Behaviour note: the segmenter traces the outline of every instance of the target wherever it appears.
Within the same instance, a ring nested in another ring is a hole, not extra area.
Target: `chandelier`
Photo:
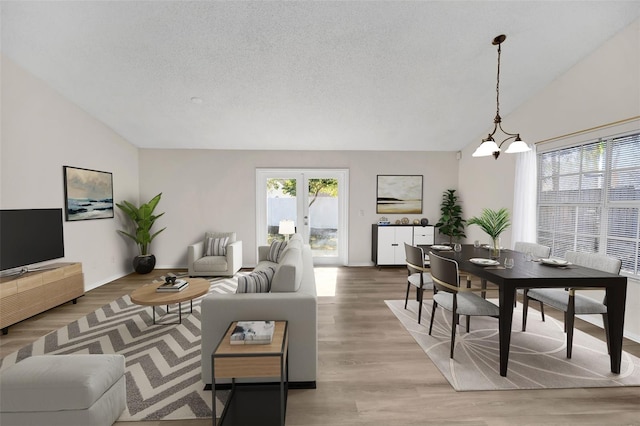
[[[510,133],[505,131],[501,125],[502,120],[499,113],[499,95],[501,44],[506,40],[506,35],[499,35],[493,39],[492,44],[498,46],[497,50],[498,54],[497,69],[496,100],[496,115],[494,119],[494,126],[493,130],[482,142],[472,155],[474,157],[481,157],[493,155],[496,160],[500,154],[502,145],[506,142],[513,139],[505,152],[508,153],[517,153],[532,150],[526,143],[522,141],[519,134]],[[494,138],[498,129],[507,137],[498,145]]]

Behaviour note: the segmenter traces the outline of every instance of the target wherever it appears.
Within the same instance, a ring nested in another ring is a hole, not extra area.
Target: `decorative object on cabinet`
[[[390,224],[390,220],[387,218],[383,216],[384,217],[380,217],[380,219],[378,221],[378,225],[388,225]]]
[[[376,213],[407,214],[418,214],[422,213],[422,197],[423,175],[377,175],[377,192]]]
[[[424,218],[420,219],[420,223],[422,226],[426,226],[430,223],[429,222],[427,218]]]
[[[443,192],[440,210],[441,212],[441,216],[438,222],[435,226],[439,231],[439,233],[449,237],[449,244],[453,244],[453,240],[466,236],[464,232],[464,227],[465,221],[462,217],[462,209],[458,202],[458,197],[455,189],[450,189]]]
[[[65,208],[65,221],[75,221],[95,219],[114,218],[113,203],[113,184],[112,173],[74,167],[68,166],[63,166],[64,182]]]

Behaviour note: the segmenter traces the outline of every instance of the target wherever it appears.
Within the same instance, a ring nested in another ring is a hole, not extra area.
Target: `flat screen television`
[[[0,270],[4,270],[26,266],[40,262],[64,257],[63,220],[63,213],[61,207],[52,209],[28,209],[0,210]]]

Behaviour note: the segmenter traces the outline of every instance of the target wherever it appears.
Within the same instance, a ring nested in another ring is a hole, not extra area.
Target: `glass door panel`
[[[306,196],[307,200],[306,204],[307,208],[306,216],[309,230],[309,243],[313,252],[314,258],[336,258],[338,254],[339,204],[338,179],[332,178],[309,178],[305,175],[307,192]]]
[[[297,228],[298,218],[297,186],[300,179],[294,178],[267,178],[266,183],[266,226],[267,245],[276,240],[281,240],[286,239],[284,235],[279,234],[280,221],[290,220],[294,222],[294,227]]]
[[[279,233],[280,222],[284,220],[293,220],[296,232],[302,235],[305,242],[311,246],[315,264],[347,265],[347,236],[348,170],[304,169],[284,169],[280,170],[266,169],[258,169],[256,175],[257,211],[257,245],[269,244],[275,240],[284,240],[285,236]]]

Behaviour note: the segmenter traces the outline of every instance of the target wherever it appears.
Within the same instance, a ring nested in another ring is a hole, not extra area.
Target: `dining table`
[[[619,375],[621,367],[623,335],[627,286],[627,277],[573,264],[564,265],[541,261],[540,259],[528,260],[524,253],[508,250],[501,250],[497,265],[479,265],[475,259],[490,259],[489,248],[464,243],[460,252],[448,249],[437,250],[427,246],[421,246],[427,256],[430,251],[456,261],[461,274],[468,274],[494,284],[498,287],[499,301],[499,331],[500,375],[506,378],[508,366],[513,311],[516,299],[517,289],[540,288],[605,288],[609,329],[610,371]],[[504,261],[506,257],[514,259],[513,268],[504,268]]]

